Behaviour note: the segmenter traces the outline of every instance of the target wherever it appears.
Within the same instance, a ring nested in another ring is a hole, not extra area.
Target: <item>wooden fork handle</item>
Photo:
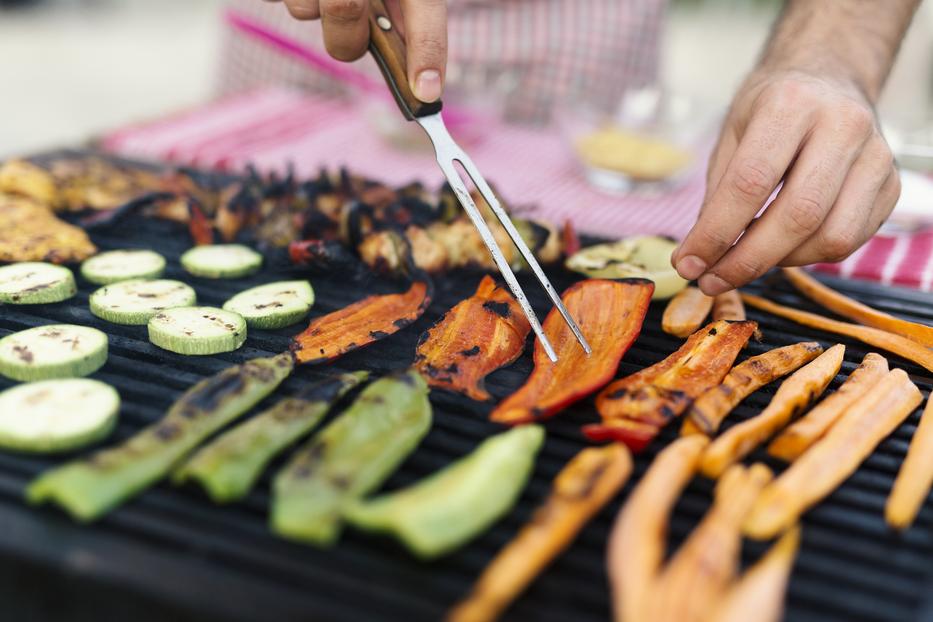
[[[370,41],[369,50],[375,59],[399,107],[406,118],[411,120],[439,112],[443,106],[440,100],[429,103],[422,102],[415,96],[410,87],[407,74],[406,47],[404,40],[392,20],[383,0],[370,0]]]

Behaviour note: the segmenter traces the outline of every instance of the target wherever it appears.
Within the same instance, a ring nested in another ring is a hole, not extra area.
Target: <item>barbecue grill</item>
[[[334,549],[320,550],[274,538],[266,528],[270,476],[283,461],[277,461],[245,501],[225,506],[213,505],[199,489],[161,483],[93,525],[77,525],[54,507],[30,508],[22,500],[24,487],[35,475],[64,459],[0,453],[0,593],[4,620],[46,619],[91,620],[436,620],[467,591],[488,561],[512,537],[546,496],[555,473],[585,444],[579,425],[598,420],[591,400],[585,400],[546,423],[548,435],[529,484],[514,510],[478,539],[452,555],[432,563],[418,562],[392,540],[347,530]],[[933,504],[927,502],[912,529],[899,536],[884,526],[883,505],[920,415],[916,411],[836,493],[805,515],[802,544],[788,590],[787,620],[888,620],[900,622],[933,618],[930,596],[933,565]],[[94,286],[80,279],[77,297],[60,304],[0,308],[0,336],[37,325],[66,322],[98,327],[110,335],[110,361],[93,376],[116,387],[124,400],[120,422],[108,443],[121,440],[153,421],[191,384],[232,364],[284,350],[303,324],[276,331],[252,331],[245,346],[233,353],[207,357],[186,357],[161,350],[147,342],[146,328],[105,323],[89,314],[88,297]],[[679,425],[671,425],[636,461],[635,475],[620,496],[597,516],[576,541],[505,614],[507,620],[608,620],[610,612],[604,550],[612,522],[620,506],[660,447],[676,436]],[[481,275],[456,272],[437,279],[435,299],[420,321],[393,336],[324,366],[301,366],[263,406],[323,375],[363,368],[379,374],[407,366],[412,360],[417,337],[455,303],[473,293]],[[415,481],[461,456],[501,428],[485,420],[490,407],[447,392],[433,391],[434,425],[428,436],[385,486],[387,490]],[[102,250],[137,247],[155,249],[170,260],[165,278],[179,278],[195,287],[200,303],[219,306],[235,292],[280,277],[272,267],[248,278],[214,281],[190,277],[178,264],[178,256],[191,245],[185,228],[169,222],[134,217],[91,236]],[[750,309],[765,335],[764,344],[751,343],[740,358],[803,340],[847,344],[843,373],[850,373],[869,349],[859,342],[838,338]],[[931,296],[913,291],[828,279],[829,285],[885,311],[927,323],[933,321]],[[641,335],[622,361],[620,376],[660,361],[681,344],[659,330],[663,304],[652,304]],[[317,297],[312,316],[328,313],[375,291],[389,291],[391,284],[376,279],[350,283],[344,274],[311,277]],[[670,526],[670,545],[678,546],[708,508],[713,483],[699,477],[692,482],[676,507]],[[515,364],[488,377],[486,386],[498,401],[519,386],[532,368],[530,348]],[[765,278],[750,288],[784,304],[816,309],[778,279]],[[775,391],[772,385],[748,398],[725,422],[727,427],[760,411]],[[904,368],[925,394],[931,390],[931,375],[916,365],[891,356],[892,365]],[[551,305],[527,274],[520,279],[539,314]],[[548,271],[559,291],[580,277],[553,267]],[[746,541],[743,562],[753,562],[767,546]],[[779,470],[781,465],[760,450],[751,457]],[[13,384],[0,378],[0,389]]]

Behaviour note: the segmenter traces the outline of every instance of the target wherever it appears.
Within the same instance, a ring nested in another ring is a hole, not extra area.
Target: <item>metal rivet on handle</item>
[[[382,30],[387,31],[391,30],[392,25],[390,20],[385,16],[379,16],[376,20],[377,24]]]

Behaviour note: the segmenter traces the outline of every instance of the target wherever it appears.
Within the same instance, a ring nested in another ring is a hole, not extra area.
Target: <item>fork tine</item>
[[[503,277],[524,312],[547,355],[552,362],[557,362],[558,358],[524,292],[518,282],[511,268],[505,259],[488,226],[469,193],[463,181],[453,165],[453,160],[442,160],[439,153],[438,162],[464,209],[483,239]]]
[[[461,150],[457,158],[500,222],[527,263],[530,267],[584,350],[587,354],[591,354],[591,348],[581,331],[543,271],[534,255],[524,241],[505,211],[501,206],[492,190],[467,154]]]

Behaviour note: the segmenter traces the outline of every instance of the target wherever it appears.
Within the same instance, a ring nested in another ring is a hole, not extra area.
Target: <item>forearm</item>
[[[921,0],[787,0],[781,16],[776,25],[759,65],[763,70],[795,68],[852,80],[871,102],[876,102],[893,63],[901,41]]]

